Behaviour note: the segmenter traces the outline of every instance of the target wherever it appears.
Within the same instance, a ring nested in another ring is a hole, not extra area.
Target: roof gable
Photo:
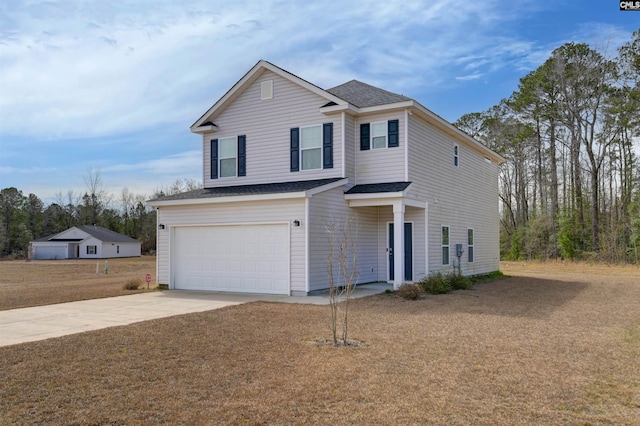
[[[347,105],[346,101],[297,76],[286,71],[264,60],[261,60],[248,72],[204,114],[190,127],[191,131],[195,133],[212,130],[215,125],[215,117],[231,103],[253,83],[267,70],[268,70],[294,83],[299,85],[316,94],[326,99],[328,104],[332,102],[338,105]]]
[[[36,242],[55,241],[61,242],[80,241],[86,240],[87,238],[92,237],[103,242],[124,243],[139,243],[139,241],[135,239],[99,226],[93,225],[85,225],[70,228],[57,234],[54,234],[35,240]]]

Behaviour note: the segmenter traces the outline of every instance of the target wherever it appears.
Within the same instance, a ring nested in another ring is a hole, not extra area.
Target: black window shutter
[[[86,254],[89,254],[89,246],[86,246]]]
[[[360,124],[360,150],[369,150],[370,148],[370,123]]]
[[[238,135],[237,158],[237,163],[238,168],[237,173],[238,176],[246,176],[246,135]]]
[[[323,169],[328,169],[333,168],[333,123],[323,123]]]
[[[388,147],[399,147],[399,120],[388,120]]]
[[[214,139],[212,140],[211,141],[211,148],[210,146],[211,155],[210,153],[211,159],[210,163],[211,171],[211,179],[217,179],[218,177],[218,139]]]
[[[299,128],[291,128],[290,133],[290,172],[299,172]]]

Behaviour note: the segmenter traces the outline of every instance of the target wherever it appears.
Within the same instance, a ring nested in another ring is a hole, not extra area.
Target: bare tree
[[[92,224],[98,224],[103,209],[107,207],[112,197],[105,190],[100,169],[89,168],[83,179],[86,185],[87,193],[83,196],[84,206],[88,211],[88,217],[84,220],[90,220]]]
[[[357,222],[355,217],[351,216],[343,221],[333,221],[326,228],[329,235],[329,246],[327,264],[327,271],[329,283],[329,293],[331,320],[330,324],[334,346],[347,346],[351,343],[348,339],[348,322],[349,304],[351,296],[359,277],[357,266]]]

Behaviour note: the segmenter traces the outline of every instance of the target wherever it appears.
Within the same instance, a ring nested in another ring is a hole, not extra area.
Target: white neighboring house
[[[159,285],[177,289],[304,295],[327,288],[328,224],[353,216],[357,218],[359,283],[389,281],[396,287],[432,273],[460,270],[466,276],[499,270],[498,165],[505,159],[412,99],[355,80],[324,90],[266,61],[260,61],[191,126],[191,131],[202,136],[203,189],[158,198],[148,203],[157,208],[157,278]]]
[[[35,240],[31,242],[30,257],[34,259],[94,259],[128,257],[136,257],[141,256],[141,242],[132,238],[99,226],[90,225],[72,227],[63,232]]]

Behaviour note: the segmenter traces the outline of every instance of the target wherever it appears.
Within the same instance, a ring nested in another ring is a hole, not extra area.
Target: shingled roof
[[[91,236],[103,242],[122,243],[140,242],[138,240],[108,229],[94,225],[83,225],[81,226],[76,226],[75,228],[82,230]],[[56,236],[63,233],[58,233],[56,234],[52,234],[42,238],[33,241],[38,242],[55,241],[62,242],[69,242],[82,241],[84,238],[56,238]]]
[[[343,178],[327,178],[327,179],[287,182],[272,183],[248,185],[208,188],[203,188],[191,191],[160,197],[149,201],[163,201],[193,199],[254,195],[299,192],[305,191],[341,180]]]
[[[361,108],[413,100],[400,94],[393,93],[367,84],[356,80],[352,80],[346,83],[326,90],[326,91],[355,106]]]
[[[367,184],[357,185],[349,189],[345,194],[362,194],[375,193],[396,192],[400,192],[405,190],[412,182],[393,182],[391,183],[381,183]]]

